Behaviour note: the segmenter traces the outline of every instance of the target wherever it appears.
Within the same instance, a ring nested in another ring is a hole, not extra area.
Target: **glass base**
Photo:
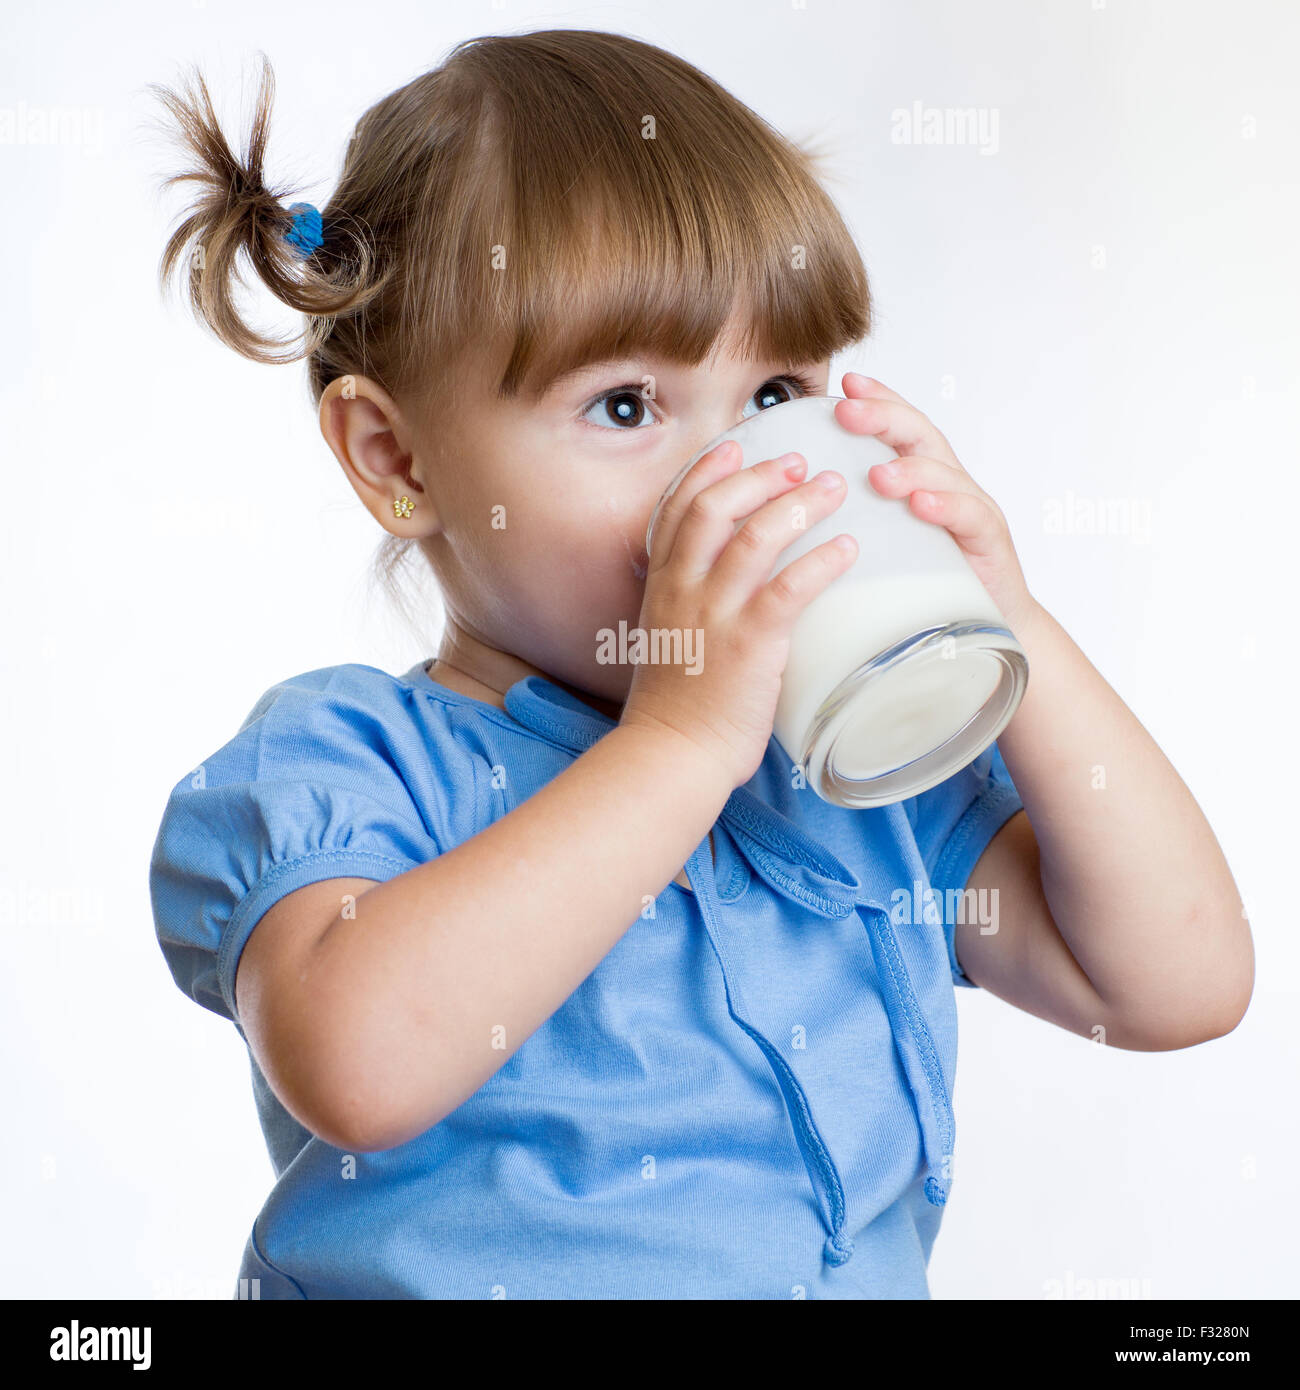
[[[1017,709],[1028,682],[1028,662],[1025,652],[1009,629],[982,621],[953,623],[925,629],[901,641],[857,668],[832,691],[812,719],[800,758],[810,787],[828,803],[853,808],[884,806],[912,797],[945,780],[975,759],[997,738]]]

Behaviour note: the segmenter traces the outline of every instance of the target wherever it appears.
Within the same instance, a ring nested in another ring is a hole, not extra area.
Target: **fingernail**
[[[792,453],[783,456],[785,475],[789,478],[794,479],[806,469],[806,460]]]
[[[842,481],[841,476],[832,471],[827,471],[818,475],[815,481],[818,487],[828,490],[833,490],[839,487]]]

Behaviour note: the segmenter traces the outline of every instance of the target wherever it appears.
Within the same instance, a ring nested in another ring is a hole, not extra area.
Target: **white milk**
[[[869,660],[917,633],[949,623],[955,615],[1001,627],[1002,618],[977,576],[947,572],[854,578],[852,570],[834,582],[806,607],[792,630],[790,652],[777,709],[774,734],[793,762],[799,761],[816,712],[845,677]],[[909,662],[873,678],[872,714],[846,728],[836,744],[836,766],[842,777],[876,777],[944,743],[961,729],[994,692],[1001,677],[1000,663],[980,652],[958,651],[952,640],[929,660]]]
[[[669,496],[700,456],[728,438],[741,443],[743,467],[795,450],[806,459],[809,480],[825,468],[840,471],[848,484],[843,501],[826,519],[807,525],[779,552],[772,574],[844,531],[856,536],[859,551],[854,563],[803,609],[795,622],[773,732],[793,763],[804,762],[808,783],[823,799],[842,806],[881,806],[918,794],[966,766],[995,739],[1014,713],[1028,681],[1027,659],[991,597],[946,529],[912,515],[906,499],[882,497],[865,476],[874,464],[897,457],[880,439],[846,430],[833,415],[838,397],[804,397],[763,410],[712,441],[683,468],[663,496]],[[860,669],[904,642],[908,650],[888,655],[869,672]],[[646,547],[652,549],[653,518]]]

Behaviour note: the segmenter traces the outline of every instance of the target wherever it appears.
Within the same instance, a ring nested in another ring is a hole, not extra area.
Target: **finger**
[[[950,444],[925,415],[907,402],[883,397],[846,398],[838,402],[834,410],[835,418],[845,428],[854,433],[874,435],[901,455],[921,454],[939,458],[957,468],[961,466]]]
[[[786,631],[811,601],[857,561],[858,545],[852,536],[846,533],[819,545],[780,570],[753,598],[747,608],[756,623],[770,631]]]
[[[770,578],[782,550],[807,533],[808,528],[833,513],[843,502],[847,494],[847,484],[842,475],[829,470],[760,507],[746,519],[723,549],[712,569],[715,599],[730,610],[739,609],[753,594],[756,588]]]
[[[900,456],[898,459],[873,465],[867,472],[867,477],[874,490],[884,497],[895,498],[905,497],[919,487],[933,491],[950,491],[965,492],[992,501],[965,472],[939,459],[919,456]]]
[[[743,463],[743,453],[737,440],[727,440],[701,456],[687,472],[670,495],[663,503],[654,519],[650,542],[652,552],[648,557],[647,574],[662,568],[672,551],[674,538],[682,516],[696,494],[719,479],[739,469]]]
[[[873,397],[898,401],[904,401],[904,397],[878,380],[855,372],[847,372],[843,378],[843,385],[846,397],[851,398]]]
[[[710,571],[735,533],[736,523],[774,497],[790,490],[800,482],[807,466],[801,455],[791,453],[767,460],[728,475],[700,490],[684,510],[673,538],[672,561],[683,579],[698,579]]]
[[[999,552],[1004,542],[1002,518],[985,499],[968,493],[949,491],[935,492],[921,489],[912,493],[908,500],[911,511],[921,519],[941,526],[949,532],[968,555],[991,556]]]

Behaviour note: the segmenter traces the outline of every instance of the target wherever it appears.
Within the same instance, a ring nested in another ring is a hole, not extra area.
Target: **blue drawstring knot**
[[[852,1256],[854,1252],[854,1242],[840,1229],[830,1236],[825,1242],[823,1248],[823,1256],[826,1262],[833,1266],[838,1266],[847,1262]]]
[[[932,1175],[926,1178],[924,1186],[924,1194],[926,1198],[932,1205],[939,1206],[946,1204],[947,1196],[947,1191],[944,1185]]]
[[[293,216],[291,229],[285,233],[285,240],[295,247],[301,259],[307,259],[323,242],[323,228],[321,213],[311,203],[299,202],[291,205],[288,210]]]

